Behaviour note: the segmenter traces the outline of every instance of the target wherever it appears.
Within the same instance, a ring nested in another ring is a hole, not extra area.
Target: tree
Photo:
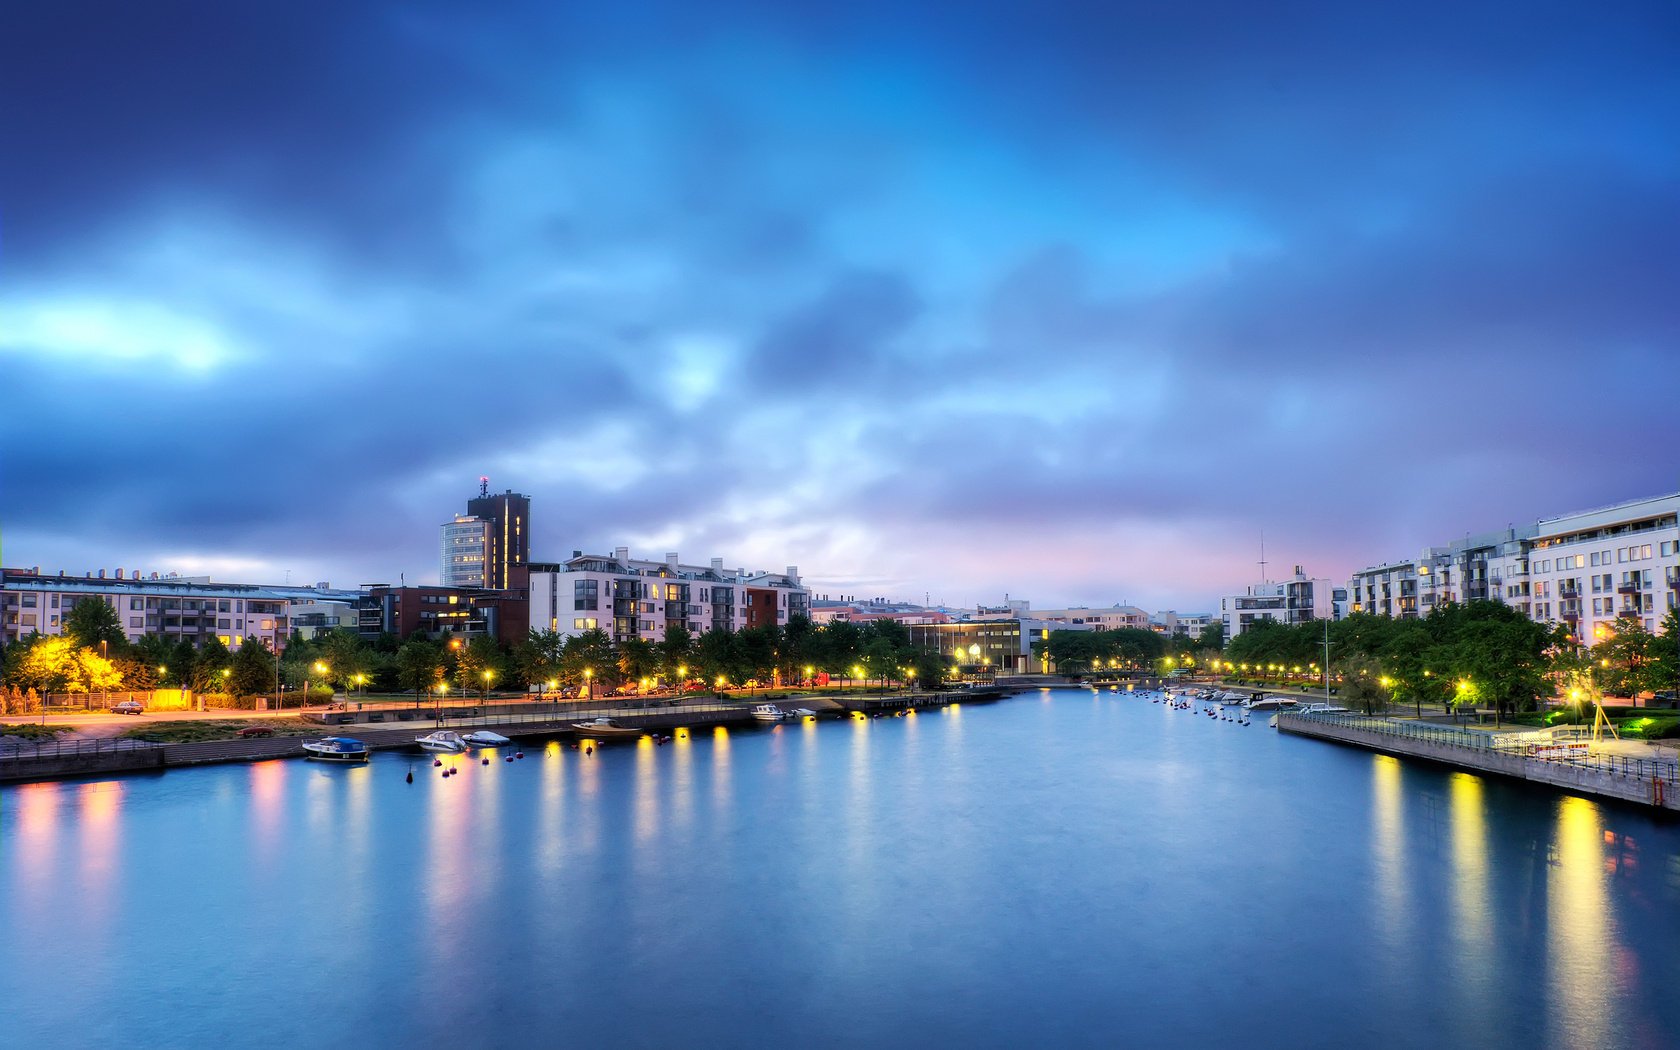
[[[63,633],[71,638],[74,644],[83,649],[98,650],[102,641],[107,645],[107,655],[119,655],[127,650],[127,638],[116,610],[102,596],[87,596],[80,599],[63,617]]]
[[[193,661],[190,685],[195,691],[205,693],[219,692],[225,685],[224,677],[221,672],[229,668],[232,654],[219,637],[212,636],[203,642]]]
[[[662,663],[662,673],[675,682],[683,677],[683,668],[694,662],[694,637],[683,624],[673,623],[666,627],[663,640],[658,644]]]
[[[468,693],[474,690],[488,691],[491,685],[505,677],[505,671],[503,655],[495,640],[485,635],[474,635],[456,654],[456,674],[462,690]]]
[[[871,678],[880,678],[884,688],[888,679],[896,674],[899,664],[899,653],[886,637],[876,637],[865,646],[862,658],[863,664]]]
[[[592,690],[616,688],[619,681],[617,656],[609,636],[602,629],[594,628],[568,638],[563,647],[561,661],[561,679],[568,687],[577,688],[588,682]]]
[[[780,632],[776,626],[771,625],[744,629],[736,634],[736,650],[739,661],[737,672],[741,677],[766,685],[776,671],[778,645]]]
[[[1224,626],[1223,621],[1217,620],[1204,627],[1198,640],[1198,644],[1214,650],[1222,650],[1224,646]]]
[[[735,635],[727,630],[713,629],[701,635],[695,647],[695,667],[708,682],[714,682],[718,679],[735,680],[740,662],[739,651]]]
[[[26,649],[21,658],[16,673],[18,682],[43,693],[58,692],[80,693],[120,687],[121,676],[110,662],[92,650],[78,647],[70,636],[44,637]]]
[[[1342,683],[1340,695],[1347,702],[1358,707],[1368,715],[1373,715],[1385,709],[1391,695],[1389,681],[1374,658],[1364,655],[1354,655],[1344,659],[1335,669],[1341,676]]]
[[[915,681],[920,684],[922,688],[932,690],[937,689],[944,684],[948,668],[936,652],[922,652],[914,660]]]
[[[227,685],[232,695],[239,697],[267,695],[276,692],[278,688],[278,671],[275,656],[264,640],[247,636],[233,658]]]
[[[816,629],[804,615],[791,616],[786,627],[781,629],[778,664],[783,683],[804,678],[804,666],[813,665],[816,639]]]
[[[540,693],[549,687],[549,682],[558,682],[564,648],[564,640],[556,630],[537,631],[533,628],[515,650],[515,659],[520,673],[527,684],[536,685]]]
[[[329,682],[336,682],[345,686],[356,684],[357,675],[365,677],[372,665],[372,655],[365,643],[355,631],[340,626],[318,640],[319,659],[328,667],[326,675]]]
[[[412,638],[399,647],[396,654],[398,681],[403,688],[414,692],[417,705],[424,692],[434,688],[444,677],[445,663],[441,649],[433,643],[423,638]]]
[[[852,669],[861,662],[863,643],[862,632],[858,625],[845,621],[836,620],[824,625],[818,630],[813,648],[812,662],[827,673],[848,678],[855,677]]]
[[[625,680],[639,683],[646,679],[650,679],[658,675],[661,663],[660,653],[654,643],[638,638],[629,638],[618,644],[618,667]]]

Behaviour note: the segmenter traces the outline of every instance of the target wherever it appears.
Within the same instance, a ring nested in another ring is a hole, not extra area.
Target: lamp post
[[[678,676],[678,695],[680,697],[686,693],[686,683],[688,679],[688,668],[686,664],[680,664],[677,670]]]
[[[588,699],[593,700],[592,681],[593,672],[592,668],[585,668],[584,672],[585,686],[585,694]]]
[[[484,683],[481,698],[483,703],[487,705],[487,696],[489,686],[494,676],[494,671],[487,669],[482,672],[482,678]]]

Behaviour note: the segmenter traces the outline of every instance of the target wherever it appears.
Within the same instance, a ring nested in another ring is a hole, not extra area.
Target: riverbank
[[[655,733],[763,723],[753,715],[753,707],[768,703],[788,715],[796,709],[812,710],[820,717],[842,717],[849,714],[880,717],[912,709],[1001,699],[1009,690],[988,690],[830,695],[796,695],[772,701],[684,699],[677,703],[558,701],[545,703],[517,702],[479,707],[443,707],[369,706],[347,711],[317,711],[305,713],[321,727],[313,733],[297,734],[294,729],[271,737],[239,738],[231,735],[255,721],[247,716],[228,720],[230,739],[169,743],[104,736],[44,741],[0,749],[0,782],[12,783],[116,773],[149,772],[196,765],[305,757],[302,742],[325,735],[353,735],[374,750],[414,748],[416,738],[437,729],[490,730],[516,740],[575,735],[574,723],[605,716],[627,727]]]
[[[1280,712],[1275,719],[1278,731],[1440,764],[1470,772],[1522,780],[1585,796],[1601,798],[1672,812],[1680,812],[1680,764],[1666,757],[1636,757],[1625,754],[1593,753],[1585,743],[1561,742],[1545,731],[1496,733],[1365,716]]]

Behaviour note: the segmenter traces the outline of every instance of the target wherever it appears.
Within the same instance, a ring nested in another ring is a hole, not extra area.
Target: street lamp
[[[585,686],[585,692],[587,697],[592,700],[593,699],[592,684],[593,671],[591,667],[584,670]]]
[[[490,683],[494,676],[494,672],[486,668],[482,673],[482,678],[484,683],[482,695],[483,702],[487,703],[487,694]]]
[[[325,663],[317,660],[313,665],[313,670],[316,674],[324,676],[328,673],[329,669]],[[306,676],[304,692],[304,703],[306,706],[309,702],[309,695],[310,689],[309,680]]]
[[[680,664],[677,670],[679,679],[678,688],[679,697],[686,693],[686,685],[688,678],[688,668],[686,664]]]

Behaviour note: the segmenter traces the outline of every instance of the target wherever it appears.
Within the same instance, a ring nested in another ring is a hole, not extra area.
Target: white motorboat
[[[307,759],[347,763],[357,763],[369,761],[369,749],[366,743],[353,738],[341,737],[327,737],[319,740],[307,741],[302,744]]]
[[[462,753],[469,749],[470,745],[459,733],[447,730],[440,730],[416,739],[416,743],[425,751],[437,753]]]
[[[1348,708],[1326,702],[1316,702],[1294,708],[1294,713],[1309,714],[1329,714],[1350,713]]]
[[[573,724],[573,730],[578,736],[598,739],[602,738],[636,736],[641,736],[644,730],[623,726],[610,717],[598,717],[590,720]]]
[[[781,722],[785,716],[781,709],[773,704],[758,704],[751,709],[751,714],[754,719],[763,722]]]
[[[463,739],[468,744],[477,747],[496,747],[511,743],[510,738],[488,730],[480,730],[464,735]]]
[[[815,717],[817,712],[811,709],[802,707],[793,709],[790,713],[793,717],[800,718]]]
[[[1287,697],[1279,697],[1257,696],[1243,703],[1243,709],[1250,711],[1275,711],[1287,708],[1291,709],[1297,706],[1297,701]]]

